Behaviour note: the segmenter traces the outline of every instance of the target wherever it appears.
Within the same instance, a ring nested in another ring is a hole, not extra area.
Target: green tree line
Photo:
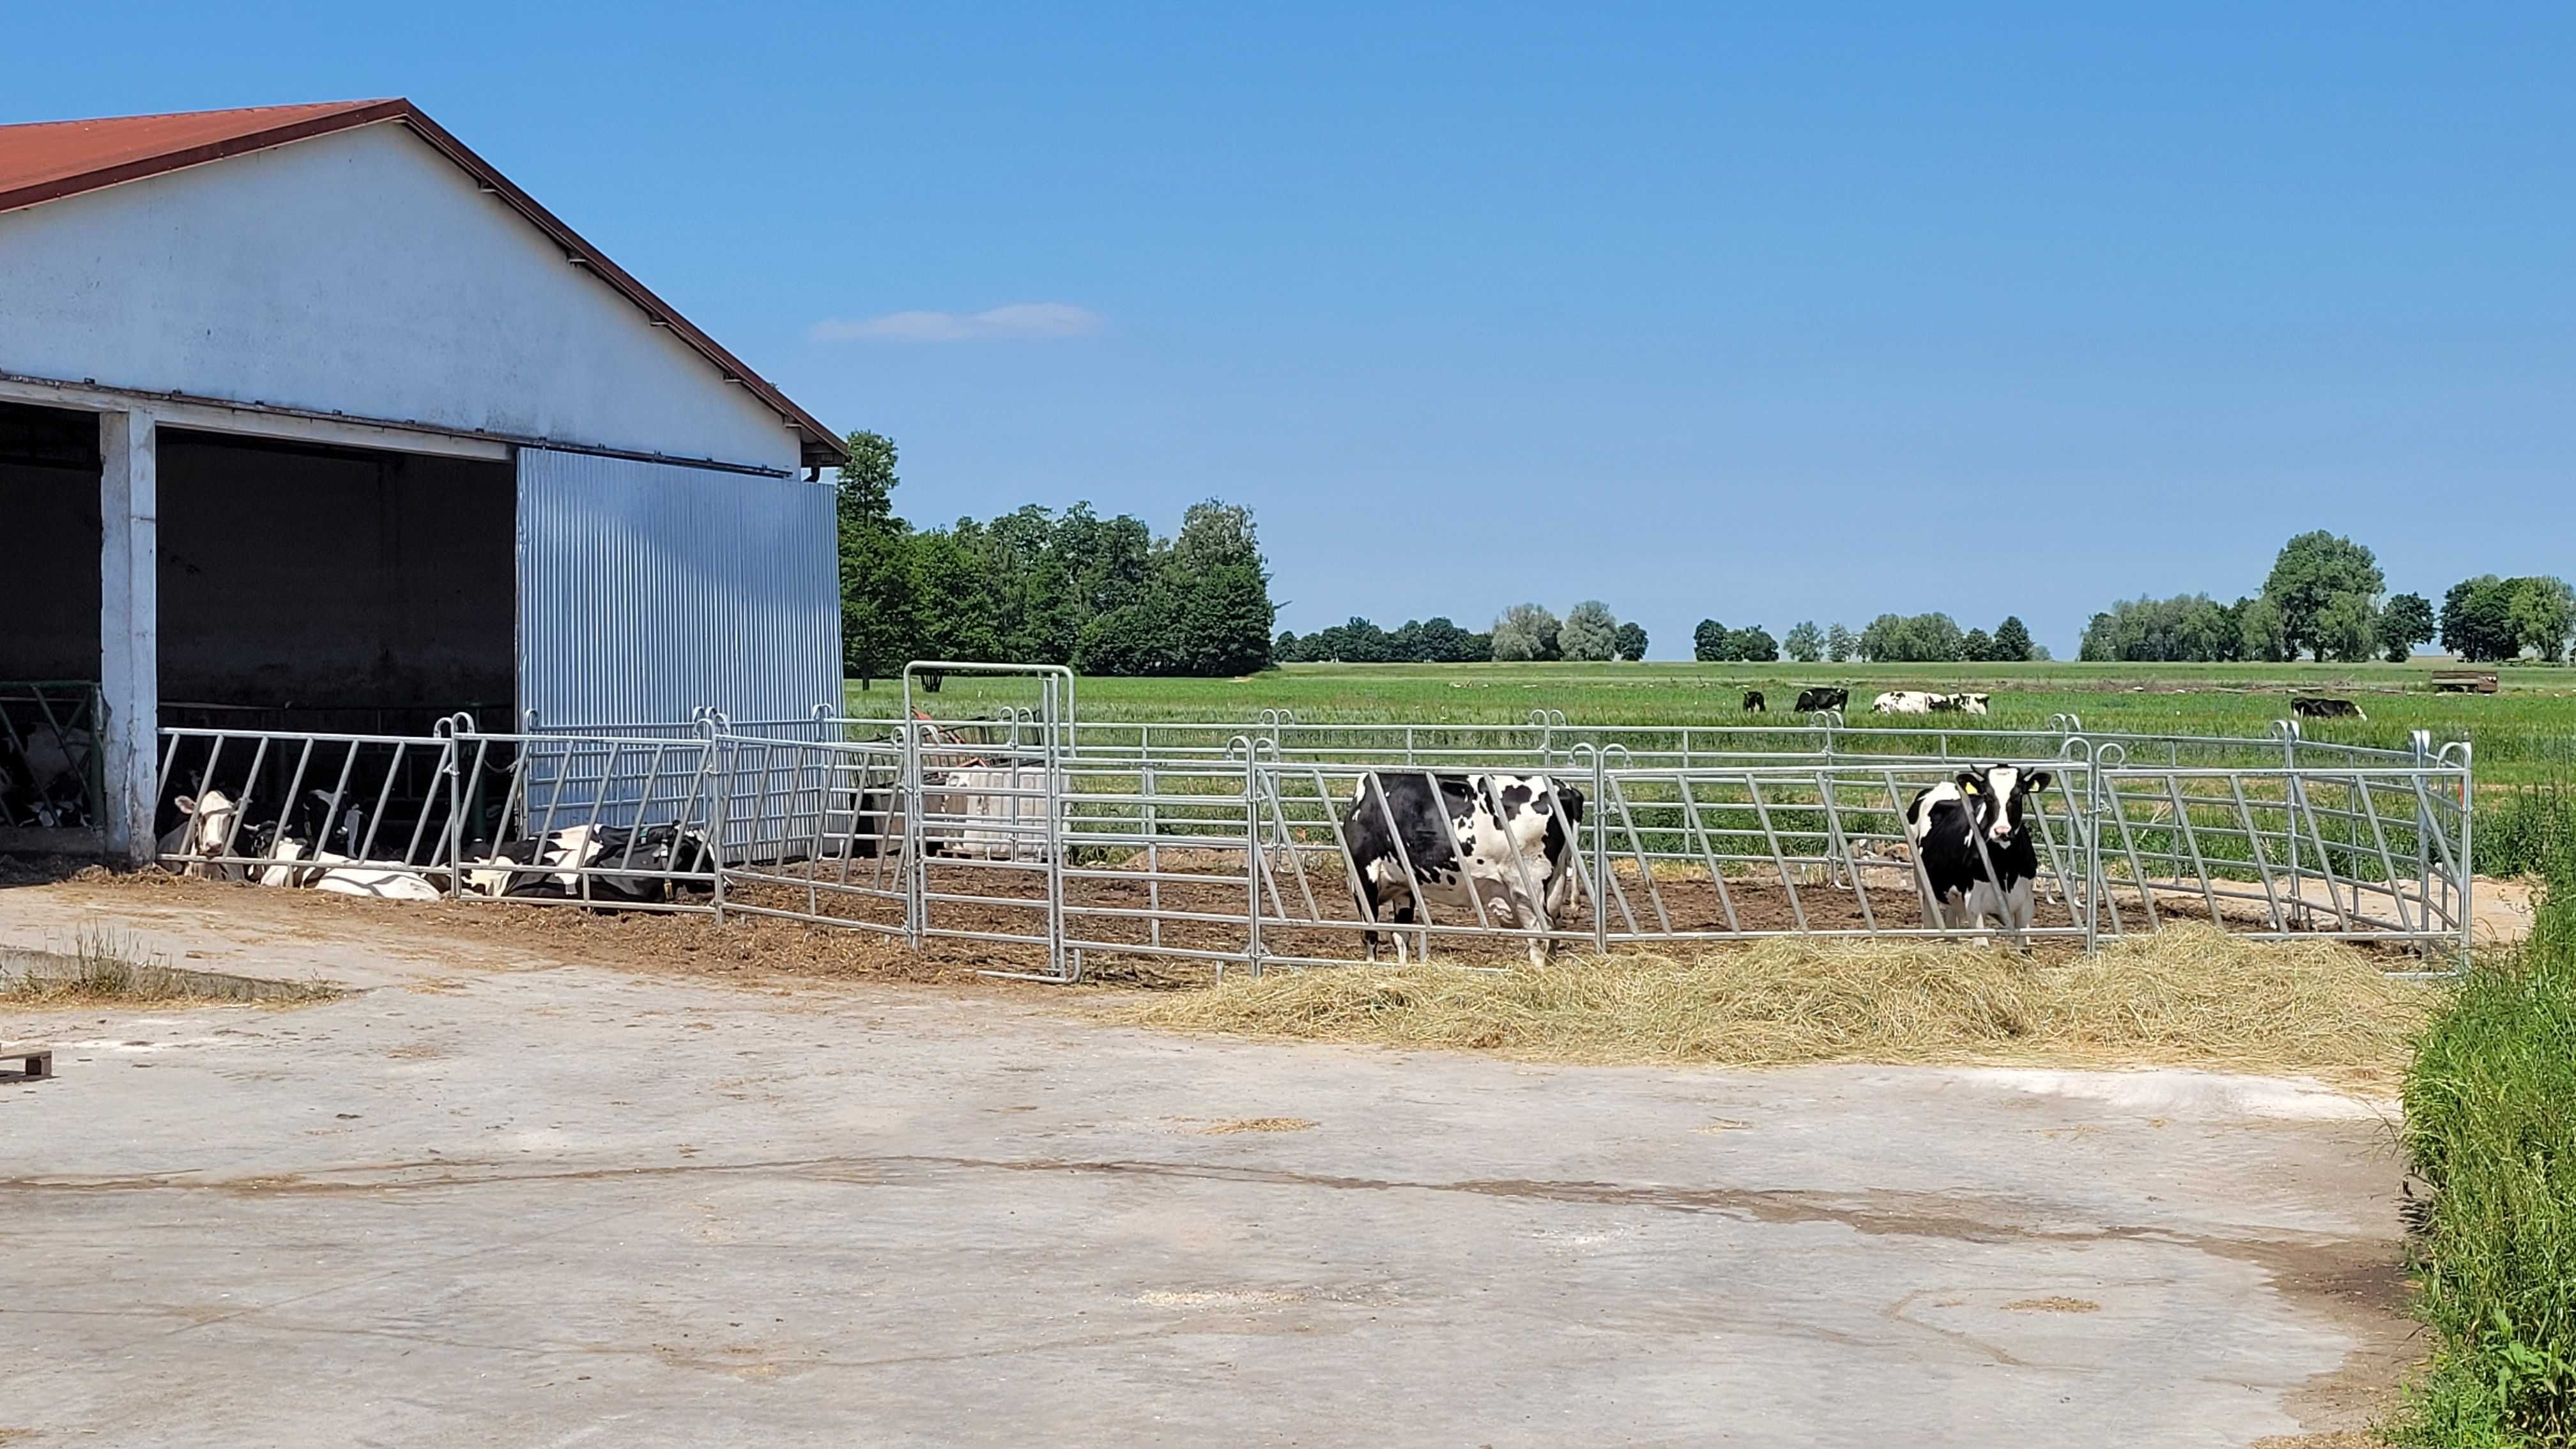
[[[2417,645],[2439,638],[2444,648],[2473,661],[2511,660],[2528,654],[2550,661],[2565,659],[2576,627],[2576,594],[2564,580],[2548,576],[2505,578],[2489,575],[2462,581],[2447,592],[2439,612],[2419,593],[2386,594],[2386,579],[2370,548],[2320,529],[2286,542],[2260,592],[2224,604],[2203,593],[2122,601],[2093,617],[2083,635],[2080,658],[2090,661],[2282,662],[2306,656],[2325,661],[2358,662],[2380,657],[2402,664]]]
[[[1267,568],[1249,509],[1213,500],[1190,506],[1173,535],[1161,538],[1134,516],[1100,517],[1084,502],[1058,513],[1033,505],[985,522],[963,517],[946,528],[916,529],[894,512],[898,452],[892,439],[863,430],[848,437],[851,461],[837,473],[837,516],[845,672],[865,686],[920,658],[1066,665],[1090,674],[1235,676],[1268,666],[1274,617]]]
[[[1694,632],[1695,657],[1704,662],[1731,661],[1769,662],[1784,657],[1800,663],[1860,661],[1899,662],[2022,662],[2046,657],[2018,616],[2007,616],[1992,633],[1980,628],[1963,629],[1945,612],[1914,615],[1883,614],[1856,633],[1840,622],[1821,628],[1812,620],[1793,625],[1782,642],[1758,625],[1731,630],[1715,619],[1702,620]]]
[[[1524,603],[1507,608],[1485,632],[1471,633],[1443,615],[1387,630],[1359,616],[1304,636],[1283,631],[1272,644],[1272,657],[1280,663],[1374,663],[1393,662],[1460,663],[1494,661],[1635,661],[1643,658],[1650,641],[1639,624],[1619,621],[1603,601],[1588,600],[1575,604],[1561,620],[1542,604]]]

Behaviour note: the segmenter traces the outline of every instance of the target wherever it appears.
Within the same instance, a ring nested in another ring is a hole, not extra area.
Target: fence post
[[[720,926],[724,925],[726,896],[726,859],[724,843],[727,817],[725,803],[731,789],[735,756],[732,748],[718,740],[713,729],[702,724],[705,739],[706,763],[712,767],[721,749],[725,759],[721,769],[710,769],[707,773],[708,856],[713,878],[711,903],[715,921]]]
[[[1246,963],[1253,977],[1258,980],[1262,969],[1262,861],[1258,779],[1259,761],[1254,741],[1246,738],[1244,784],[1246,811],[1246,841],[1248,900]]]
[[[2301,727],[2294,720],[2281,720],[2275,722],[2283,745],[2285,842],[2290,923],[2304,926],[2308,916],[2301,878],[2301,854],[2299,846],[2300,810],[2304,802],[2298,778],[2295,751]]]
[[[2474,949],[2474,908],[2472,899],[2474,887],[2473,826],[2474,818],[2473,747],[2469,742],[2463,741],[2458,746],[2461,753],[2461,849],[2458,863],[2461,933],[2459,969],[2464,972],[2468,969],[2471,954]]]
[[[1606,954],[1608,947],[1606,899],[1608,889],[1606,760],[1603,751],[1596,746],[1592,750],[1594,887],[1591,893],[1593,897],[1593,929],[1596,954]]]

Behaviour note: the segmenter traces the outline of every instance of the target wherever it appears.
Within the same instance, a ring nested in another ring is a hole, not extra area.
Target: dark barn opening
[[[68,839],[60,832],[87,832],[96,825],[99,791],[96,700],[100,668],[101,556],[102,552],[100,422],[95,413],[0,403],[0,516],[8,526],[6,563],[0,563],[0,846],[92,848],[90,838]]]
[[[8,525],[8,562],[0,567],[0,682],[96,681],[100,667],[101,534],[100,423],[93,413],[0,403],[0,515]]]
[[[441,717],[468,710],[488,729],[511,724],[515,698],[516,482],[510,463],[282,442],[163,428],[158,445],[159,683],[164,725],[423,734]]]

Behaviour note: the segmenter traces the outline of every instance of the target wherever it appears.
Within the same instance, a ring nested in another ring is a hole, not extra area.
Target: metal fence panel
[[[830,485],[523,447],[518,460],[519,705],[549,727],[590,726],[609,721],[680,721],[708,708],[745,721],[801,718],[838,699],[840,680],[839,594]]]
[[[1951,729],[1845,731],[1836,721],[1735,731],[1590,728],[1535,717],[1527,726],[1306,726],[1280,714],[1251,725],[1075,723],[1061,670],[979,666],[1040,677],[1041,705],[987,720],[784,718],[743,729],[708,711],[684,724],[485,734],[460,717],[427,738],[164,730],[163,799],[221,791],[224,829],[162,855],[183,869],[325,889],[426,881],[444,895],[785,917],[926,941],[982,943],[990,969],[1071,982],[1092,958],[1183,958],[1227,969],[1348,963],[1383,941],[1488,967],[1543,948],[1811,935],[1975,937],[1993,931],[1931,910],[1904,821],[1909,801],[1968,767],[2013,761],[2034,774],[2025,809],[2037,865],[2027,935],[2083,945],[2193,919],[2255,937],[2328,936],[2403,945],[2455,960],[2470,946],[2472,781],[2466,746],[2369,752],[2309,746],[2292,729],[2236,740]],[[1350,827],[1377,780],[1499,773],[1581,812],[1570,855],[1551,858],[1545,880],[1491,878],[1436,906],[1419,892],[1402,917],[1382,920],[1356,875]]]

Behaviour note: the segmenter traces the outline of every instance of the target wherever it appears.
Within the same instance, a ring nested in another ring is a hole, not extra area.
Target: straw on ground
[[[1283,1038],[1488,1050],[1525,1058],[1567,1061],[1771,1065],[1832,1061],[2089,1066],[2175,1065],[2264,1073],[2308,1073],[2360,1088],[2393,1082],[2439,990],[2388,976],[2381,959],[2330,941],[2251,942],[2203,925],[2177,925],[2157,934],[2108,943],[2098,955],[2043,963],[1947,942],[1784,939],[1678,957],[1630,953],[1499,973],[1437,966],[1275,972],[1118,1009],[1119,1016],[1154,1027]]]

